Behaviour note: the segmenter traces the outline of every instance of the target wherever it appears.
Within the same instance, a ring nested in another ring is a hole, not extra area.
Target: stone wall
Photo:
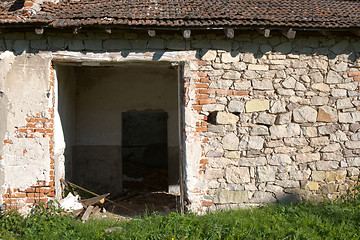
[[[114,31],[110,34],[95,31],[73,35],[72,33],[53,33],[49,31],[42,35],[26,32],[0,34],[0,51],[9,50],[11,54],[2,52],[0,66],[11,58],[42,56],[50,61],[54,59],[68,61],[102,63],[137,61],[147,62],[168,61],[182,64],[184,72],[182,87],[183,105],[184,153],[183,165],[185,176],[185,185],[188,210],[201,211],[266,203],[285,202],[307,199],[321,200],[325,198],[333,199],[355,185],[358,181],[360,162],[360,77],[359,62],[360,42],[357,38],[344,35],[322,36],[315,32],[306,34],[301,32],[291,41],[274,32],[272,37],[266,38],[254,32],[235,33],[235,39],[226,39],[223,33],[194,34],[190,39],[184,40],[181,35],[168,32],[160,33],[151,38],[144,31],[122,32]],[[9,141],[16,137],[13,127],[9,125],[1,140]],[[0,146],[1,166],[6,169],[8,152]],[[4,96],[0,100],[5,101],[8,90],[0,86]],[[0,81],[7,81],[5,74]],[[8,180],[5,174],[4,187]]]

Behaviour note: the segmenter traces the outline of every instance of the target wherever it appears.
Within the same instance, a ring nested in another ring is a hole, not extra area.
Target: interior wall
[[[169,175],[169,185],[177,184],[178,176],[178,105],[177,100],[178,96],[177,75],[177,69],[170,69],[169,65],[131,65],[127,64],[115,67],[76,67],[77,89],[77,161],[77,169],[81,169],[82,174],[86,168],[86,176],[82,176],[78,173],[74,174],[82,178],[84,186],[89,186],[100,192],[116,192],[121,191],[122,177],[121,161],[122,135],[122,113],[130,111],[147,111],[168,112],[168,154],[173,158],[169,159],[171,171]]]
[[[76,124],[76,84],[76,73],[74,67],[67,66],[57,65],[56,70],[58,82],[58,109],[63,136],[63,139],[65,143],[64,155],[65,159],[65,176],[68,181],[73,181],[73,167],[74,169],[73,161],[77,155],[73,150],[77,143]]]

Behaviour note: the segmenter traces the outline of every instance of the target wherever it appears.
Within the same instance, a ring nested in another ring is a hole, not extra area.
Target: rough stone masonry
[[[64,175],[62,149],[56,139],[56,111],[54,81],[55,72],[51,66],[55,61],[62,61],[92,64],[133,61],[145,63],[163,61],[182,63],[183,69],[181,95],[184,101],[182,106],[184,157],[182,161],[185,176],[184,183],[188,210],[201,211],[307,199],[323,200],[335,198],[355,185],[358,181],[360,164],[360,62],[359,58],[360,44],[358,38],[347,36],[321,36],[317,34],[299,34],[293,41],[275,33],[267,39],[255,32],[236,33],[234,39],[228,39],[222,34],[194,34],[186,41],[181,35],[169,33],[151,37],[140,31],[126,32],[120,31],[109,34],[101,32],[90,32],[77,34],[50,32],[40,35],[21,31],[0,33],[0,194],[0,201],[8,207],[24,209],[39,201],[45,202],[59,194],[58,181]]]

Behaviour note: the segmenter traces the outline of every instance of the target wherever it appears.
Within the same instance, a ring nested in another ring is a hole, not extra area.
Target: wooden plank
[[[110,193],[106,193],[108,194],[105,194],[91,198],[88,199],[80,200],[81,203],[87,207],[87,206],[92,205],[99,202],[102,203],[104,203],[106,197],[110,195]]]
[[[87,221],[94,207],[93,206],[89,206],[86,210],[81,218],[81,219],[83,222]]]
[[[72,185],[80,189],[96,196],[101,196],[97,194],[86,189],[79,186],[75,184],[70,182],[63,179],[62,180],[64,181],[71,185]],[[138,213],[137,212],[124,206],[113,201],[107,198],[105,198],[105,200],[124,209],[128,210],[134,213]]]
[[[95,206],[92,212],[92,216],[94,216],[98,214],[100,212],[101,208],[99,206]]]

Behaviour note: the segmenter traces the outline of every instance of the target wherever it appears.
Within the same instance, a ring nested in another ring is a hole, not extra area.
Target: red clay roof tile
[[[37,14],[33,15],[20,9],[24,2],[23,0],[1,0],[0,5],[0,23],[46,23],[55,27],[78,26],[100,24],[112,24],[134,26],[198,27],[208,27],[227,26],[231,27],[254,26],[287,27],[310,28],[355,28],[360,27],[360,0],[354,0],[83,0],[79,1],[65,0],[58,3],[44,2]]]

